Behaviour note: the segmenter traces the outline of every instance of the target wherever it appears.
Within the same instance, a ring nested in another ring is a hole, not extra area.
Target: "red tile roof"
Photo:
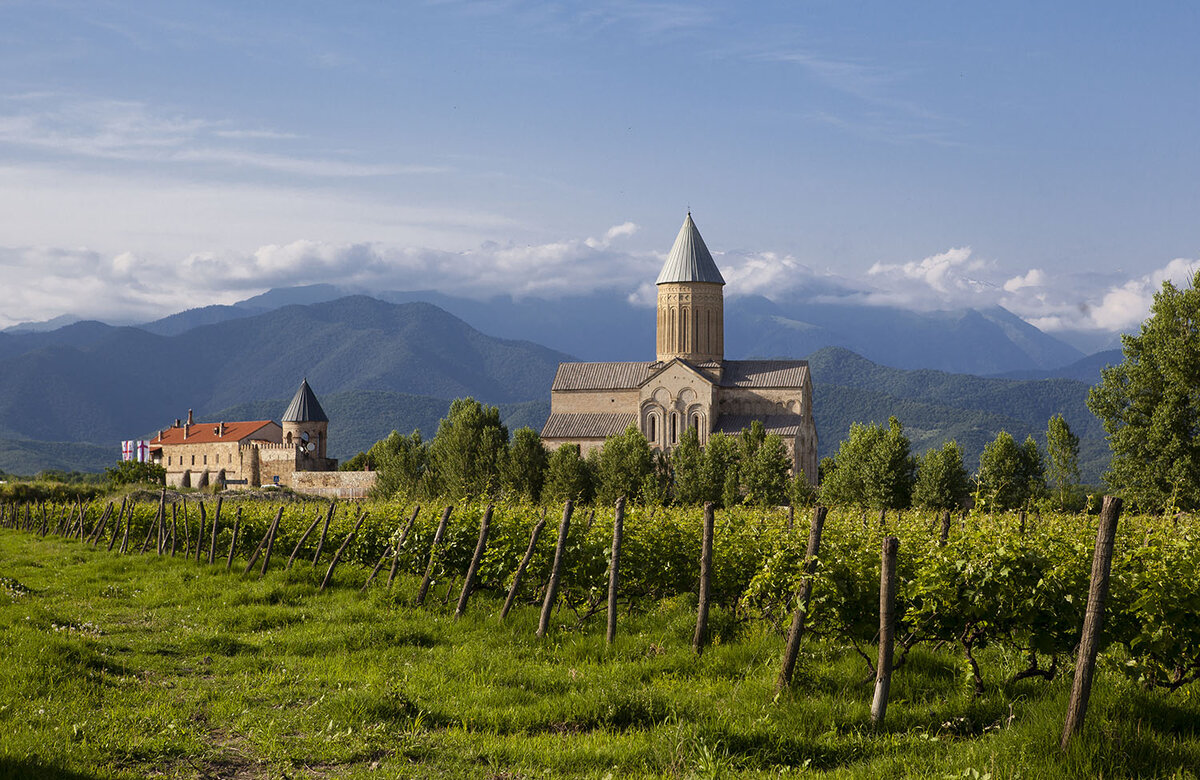
[[[150,441],[154,445],[174,445],[210,443],[260,438],[253,436],[267,426],[274,425],[273,420],[258,421],[225,422],[223,435],[218,436],[216,430],[221,423],[215,422],[204,422],[192,424],[188,429],[188,437],[184,438],[185,427],[172,427]]]

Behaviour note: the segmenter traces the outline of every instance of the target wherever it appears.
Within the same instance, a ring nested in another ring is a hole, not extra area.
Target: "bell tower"
[[[657,361],[665,361],[678,357],[694,363],[721,362],[724,356],[723,331],[723,278],[692,219],[689,211],[657,280]]]
[[[283,415],[281,421],[284,442],[303,448],[310,455],[322,459],[326,459],[327,445],[328,418],[305,378]]]

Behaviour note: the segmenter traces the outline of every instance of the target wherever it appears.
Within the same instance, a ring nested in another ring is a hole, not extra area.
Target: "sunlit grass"
[[[518,606],[503,625],[496,619],[503,594],[478,593],[464,619],[452,618],[456,590],[437,584],[425,609],[410,608],[419,581],[405,574],[390,593],[380,581],[360,596],[365,570],[347,565],[330,591],[316,592],[323,571],[305,563],[285,572],[280,559],[265,578],[155,555],[119,555],[73,543],[0,529],[0,775],[15,777],[538,777],[719,776],[960,777],[990,774],[994,778],[1186,777],[1200,762],[1200,707],[1194,685],[1172,694],[1143,691],[1102,667],[1083,735],[1065,755],[1057,749],[1070,679],[1004,684],[1023,660],[986,650],[989,684],[983,697],[973,698],[967,669],[954,649],[917,648],[894,679],[887,724],[877,731],[869,726],[870,686],[864,661],[849,648],[813,637],[806,641],[792,690],[776,697],[774,686],[783,642],[761,622],[739,623],[723,612],[711,618],[717,642],[696,659],[690,648],[696,600],[683,595],[621,619],[618,641],[606,647],[602,615],[580,625],[564,607],[545,641],[536,640],[537,608]]]

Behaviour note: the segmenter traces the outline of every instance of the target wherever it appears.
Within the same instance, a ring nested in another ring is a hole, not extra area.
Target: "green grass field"
[[[810,636],[803,647],[794,689],[776,698],[773,690],[784,642],[761,622],[738,624],[720,611],[711,618],[716,642],[698,659],[690,649],[696,599],[680,596],[641,614],[623,615],[617,643],[605,647],[603,613],[582,624],[564,607],[547,639],[536,640],[537,609],[519,605],[503,625],[497,619],[503,594],[477,593],[467,617],[455,622],[446,582],[435,585],[425,609],[410,607],[418,582],[404,575],[390,592],[377,584],[364,596],[358,592],[368,572],[354,565],[339,569],[335,588],[317,593],[322,571],[303,563],[286,572],[278,562],[264,578],[152,554],[122,556],[60,539],[0,529],[0,777],[120,778],[397,777],[707,777],[748,776],[1073,778],[1192,777],[1200,762],[1200,701],[1195,683],[1173,693],[1146,692],[1105,666],[1097,676],[1085,731],[1065,755],[1058,748],[1070,678],[1002,683],[1024,664],[994,648],[983,652],[992,673],[984,696],[975,697],[962,657],[954,649],[916,648],[895,676],[886,727],[870,728],[867,665],[849,648]]]

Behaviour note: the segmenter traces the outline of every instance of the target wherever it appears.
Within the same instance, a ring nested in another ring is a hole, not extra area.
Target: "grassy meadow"
[[[1145,691],[1106,665],[1097,675],[1085,730],[1065,754],[1058,747],[1071,677],[1005,683],[1024,663],[998,646],[980,652],[994,673],[983,695],[975,696],[963,657],[953,648],[917,647],[894,677],[886,725],[876,731],[868,722],[872,686],[865,663],[852,648],[811,636],[805,640],[793,689],[777,696],[774,691],[784,640],[764,622],[739,622],[720,609],[710,618],[714,644],[697,659],[691,649],[696,597],[677,596],[622,616],[617,642],[605,647],[603,613],[581,623],[569,608],[561,606],[547,638],[536,639],[538,608],[519,604],[504,624],[497,619],[504,594],[481,590],[462,619],[453,619],[456,583],[436,583],[424,608],[412,607],[420,579],[403,572],[390,592],[378,582],[360,595],[368,570],[353,564],[339,569],[333,589],[317,593],[324,570],[302,562],[286,572],[279,555],[265,577],[167,556],[121,555],[59,538],[0,528],[0,777],[98,778],[719,777],[1007,778],[1193,777],[1200,764],[1200,701],[1195,683],[1172,693]]]

